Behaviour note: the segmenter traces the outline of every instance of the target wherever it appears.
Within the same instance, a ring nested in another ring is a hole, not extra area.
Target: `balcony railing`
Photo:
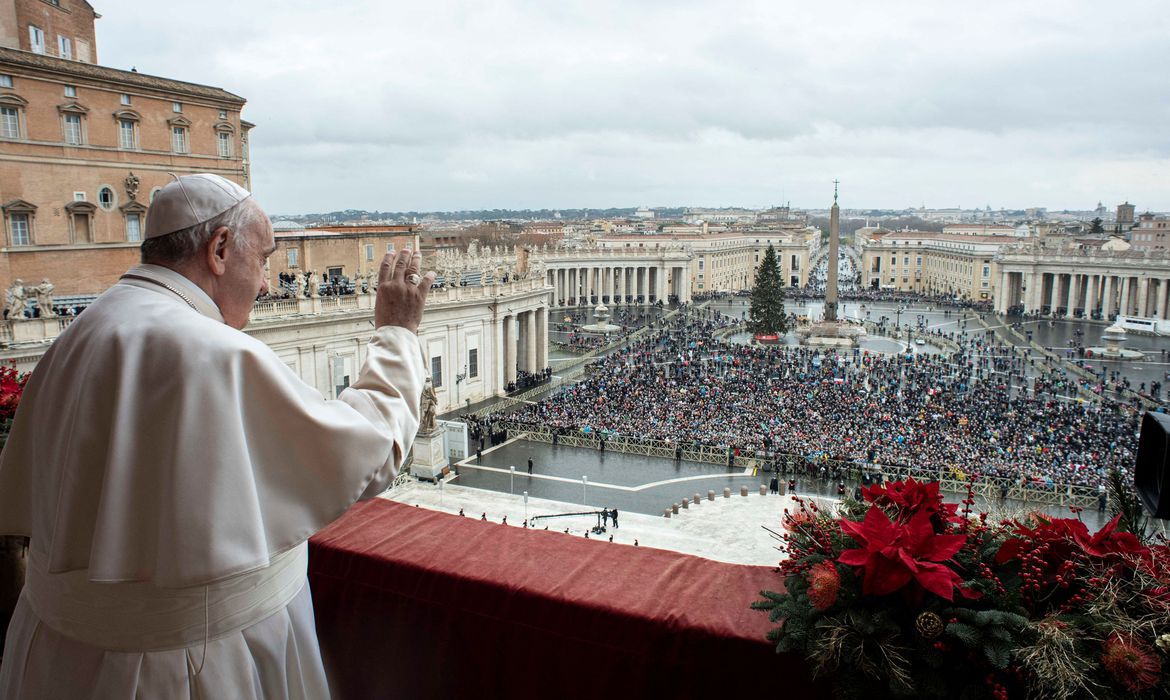
[[[748,608],[763,589],[782,590],[782,581],[772,568],[728,564],[656,549],[484,521],[421,509],[377,498],[361,504],[312,539],[309,569],[319,640],[334,696],[342,700],[387,697],[416,698],[651,698],[768,697],[781,689],[789,697],[832,697],[827,686],[814,686],[801,657],[777,653],[764,636],[772,625],[765,614]],[[627,543],[634,538],[619,530]]]

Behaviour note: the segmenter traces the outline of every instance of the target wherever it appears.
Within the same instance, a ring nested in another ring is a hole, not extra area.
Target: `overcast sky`
[[[641,206],[829,206],[834,178],[841,179],[843,207],[963,206],[1085,208],[1129,200],[1141,209],[1170,210],[1170,10],[1165,0],[915,1],[732,2],[672,0],[489,0],[477,2],[315,0],[218,0],[145,6],[137,0],[91,0],[98,13],[98,56],[105,65],[222,87],[249,100],[243,118],[258,124],[252,135],[253,185],[260,201],[273,213],[307,213],[349,208],[387,210]]]

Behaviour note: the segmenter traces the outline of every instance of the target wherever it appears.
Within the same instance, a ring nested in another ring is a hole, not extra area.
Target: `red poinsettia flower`
[[[863,593],[867,595],[884,595],[897,591],[913,580],[929,591],[949,601],[953,600],[953,590],[962,580],[956,573],[940,562],[948,560],[961,549],[966,540],[965,535],[940,535],[935,533],[930,521],[930,514],[921,510],[904,523],[893,523],[880,507],[872,506],[861,523],[845,520],[841,521],[842,531],[863,546],[843,551],[836,561],[863,569]]]
[[[1090,534],[1086,525],[1078,519],[1059,518],[1048,520],[1041,519],[1040,524],[1033,529],[1020,524],[1015,531],[1020,537],[1009,539],[1002,545],[996,555],[996,562],[1002,564],[1017,557],[1024,551],[1045,543],[1049,544],[1049,560],[1060,562],[1068,558],[1073,546],[1090,556],[1100,558],[1119,555],[1131,555],[1149,558],[1150,552],[1133,533],[1115,531],[1121,515],[1117,515],[1096,534]]]
[[[952,504],[945,504],[940,493],[940,485],[936,482],[920,482],[909,476],[905,481],[894,481],[884,485],[876,485],[863,489],[863,497],[868,502],[884,508],[897,508],[899,520],[908,520],[915,514],[921,511],[949,518],[954,515],[957,507]]]

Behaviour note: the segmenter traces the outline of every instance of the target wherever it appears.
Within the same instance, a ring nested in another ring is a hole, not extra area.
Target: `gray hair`
[[[233,245],[237,251],[247,250],[251,243],[248,237],[240,234],[244,229],[260,220],[264,213],[252,199],[246,199],[235,206],[205,222],[161,236],[144,240],[140,246],[141,262],[147,264],[175,264],[182,263],[196,256],[212,238],[215,231],[222,227],[228,228],[235,234],[232,238]]]

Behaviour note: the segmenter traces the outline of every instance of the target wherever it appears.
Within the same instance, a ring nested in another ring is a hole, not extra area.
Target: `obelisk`
[[[839,218],[838,193],[837,188],[840,181],[834,180],[834,200],[830,215],[830,230],[827,279],[826,286],[824,320],[828,322],[837,322],[838,290],[839,242]]]

